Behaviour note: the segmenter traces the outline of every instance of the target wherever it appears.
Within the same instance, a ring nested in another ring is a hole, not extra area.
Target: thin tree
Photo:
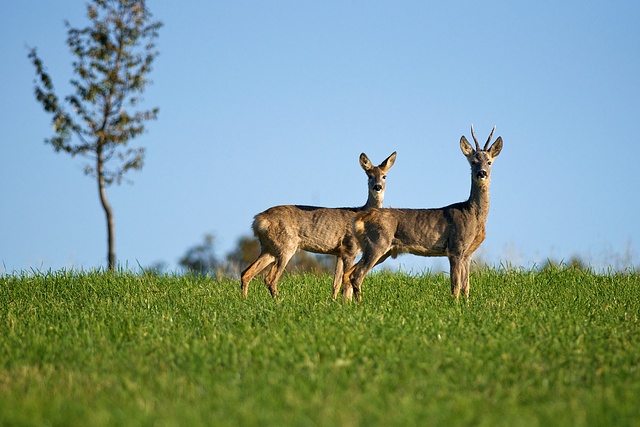
[[[129,147],[128,142],[143,133],[145,122],[157,118],[158,108],[146,110],[136,110],[142,100],[141,95],[149,81],[147,76],[158,53],[154,44],[163,23],[151,21],[152,16],[147,8],[144,0],[93,0],[87,7],[87,14],[91,24],[83,29],[74,28],[65,20],[68,31],[67,43],[75,59],[73,66],[74,77],[69,81],[75,92],[65,97],[63,102],[59,99],[52,82],[35,48],[31,49],[28,56],[36,68],[35,95],[46,111],[52,115],[54,136],[44,140],[58,152],[65,152],[73,156],[80,155],[88,160],[84,170],[86,174],[96,178],[101,202],[106,217],[108,240],[108,266],[112,271],[116,266],[115,243],[115,229],[113,212],[107,197],[106,188],[114,183],[120,184],[128,171],[142,169],[145,152],[143,147]]]

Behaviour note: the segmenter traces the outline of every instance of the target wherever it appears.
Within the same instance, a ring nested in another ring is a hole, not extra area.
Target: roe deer
[[[357,301],[361,300],[361,285],[366,274],[376,265],[384,261],[390,256],[406,253],[422,256],[447,256],[450,263],[450,281],[452,294],[457,299],[461,291],[467,300],[469,295],[469,272],[471,256],[485,238],[485,224],[489,209],[489,190],[491,165],[502,149],[502,138],[498,137],[488,150],[487,147],[493,136],[494,127],[483,149],[479,145],[472,126],[471,131],[475,144],[475,151],[463,135],[459,144],[471,167],[471,191],[469,200],[437,209],[372,209],[357,215],[353,225],[354,232],[360,244],[363,255],[357,264],[345,272],[343,279],[343,297],[348,300],[354,297]]]
[[[265,279],[266,284],[272,296],[277,298],[277,283],[291,257],[300,249],[315,253],[336,255],[337,259],[334,275],[333,288],[333,299],[337,297],[341,285],[344,271],[352,266],[360,250],[358,243],[353,234],[352,225],[357,213],[370,208],[382,206],[386,184],[386,174],[395,162],[396,152],[394,152],[378,166],[374,166],[363,152],[360,156],[360,164],[368,177],[368,198],[365,206],[350,208],[329,208],[294,205],[286,205],[276,206],[256,215],[252,226],[254,233],[260,242],[261,251],[257,259],[241,273],[241,288],[243,297],[247,296],[249,284],[253,277],[268,266],[273,263]]]

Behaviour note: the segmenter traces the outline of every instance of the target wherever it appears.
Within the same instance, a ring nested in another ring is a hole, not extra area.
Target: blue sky
[[[188,248],[201,242],[205,233],[214,233],[220,257],[233,248],[240,236],[249,234],[253,215],[276,204],[309,204],[327,206],[358,206],[366,201],[366,178],[357,162],[363,151],[377,164],[395,150],[399,155],[387,178],[386,207],[438,207],[467,199],[470,187],[469,167],[457,144],[472,122],[480,139],[485,139],[494,124],[505,145],[493,168],[487,238],[477,253],[485,261],[530,267],[547,259],[566,259],[578,255],[598,268],[628,262],[640,265],[640,181],[637,176],[640,145],[640,5],[637,1],[440,2],[324,1],[232,1],[148,2],[155,18],[163,22],[151,84],[145,93],[146,107],[160,106],[159,120],[148,124],[146,133],[132,144],[148,148],[144,170],[128,175],[133,183],[108,188],[116,219],[116,251],[120,264],[134,268],[165,261],[172,270]],[[52,135],[51,121],[33,97],[34,70],[27,58],[28,46],[37,47],[59,93],[69,95],[72,57],[66,46],[65,18],[78,28],[87,24],[83,2],[1,2],[0,7],[0,141],[0,273],[36,269],[105,267],[106,227],[94,180],[83,175],[83,160],[56,153],[42,141]],[[448,268],[446,260],[404,256],[384,264],[418,272],[426,268]]]

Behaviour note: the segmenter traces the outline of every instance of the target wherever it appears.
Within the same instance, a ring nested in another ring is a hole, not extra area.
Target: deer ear
[[[498,137],[496,141],[492,144],[488,151],[488,152],[493,158],[497,157],[500,152],[501,152],[503,144],[502,143],[502,138]]]
[[[462,136],[460,140],[460,147],[464,155],[468,157],[474,153],[474,149],[464,136]]]
[[[393,152],[392,154],[379,165],[379,168],[385,171],[385,172],[389,170],[393,165],[395,161],[396,157],[396,152]]]
[[[368,171],[373,168],[373,166],[371,162],[365,153],[361,153],[360,158],[360,164],[362,168],[366,171]]]

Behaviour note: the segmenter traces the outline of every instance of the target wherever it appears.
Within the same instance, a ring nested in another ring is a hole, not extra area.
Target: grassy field
[[[253,282],[247,300],[241,300],[238,281],[187,276],[158,277],[147,274],[90,272],[23,273],[0,277],[0,425],[156,425],[161,426],[194,425],[400,426],[417,425],[522,426],[640,426],[640,273],[598,275],[576,270],[556,269],[550,271],[488,270],[472,273],[470,302],[451,300],[447,275],[410,276],[400,273],[376,273],[365,279],[362,304],[330,301],[331,276],[285,276],[279,286],[281,301],[273,301],[260,281]]]

